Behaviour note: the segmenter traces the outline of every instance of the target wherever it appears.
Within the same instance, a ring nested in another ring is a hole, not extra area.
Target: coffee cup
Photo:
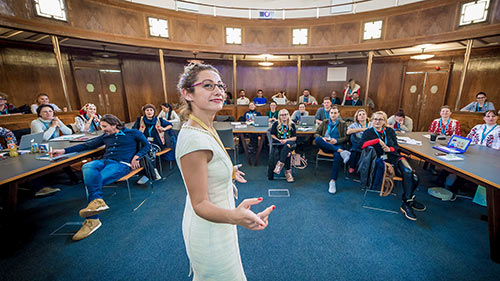
[[[437,136],[436,134],[430,134],[430,141],[431,143],[435,143]]]

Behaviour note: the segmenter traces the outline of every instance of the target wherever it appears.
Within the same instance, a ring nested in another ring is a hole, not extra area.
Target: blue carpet
[[[243,166],[249,184],[239,184],[240,198],[264,197],[263,203],[252,208],[256,213],[273,204],[277,206],[270,218],[270,225],[265,231],[255,232],[239,227],[240,249],[247,280],[496,280],[500,274],[500,265],[490,261],[487,222],[479,219],[487,210],[465,199],[459,199],[455,202],[443,202],[427,195],[425,187],[430,186],[428,172],[418,171],[423,179],[416,197],[429,208],[424,212],[417,212],[418,220],[414,222],[406,220],[401,213],[391,214],[362,208],[363,193],[358,183],[346,179],[340,173],[336,195],[327,193],[331,162],[321,162],[315,175],[313,162],[307,169],[295,171],[296,182],[291,184],[279,179],[272,181],[267,180],[267,158],[264,154],[258,167]],[[156,183],[154,190],[133,186],[132,191],[133,201],[129,201],[126,187],[105,190],[105,199],[111,209],[100,216],[103,226],[88,238],[74,243],[69,236],[49,235],[66,222],[82,222],[77,212],[86,205],[83,185],[72,186],[60,185],[62,191],[50,197],[22,201],[13,223],[7,223],[4,216],[0,226],[2,246],[0,265],[1,280],[188,280],[189,266],[182,239],[181,224],[186,194],[178,169],[165,170],[166,179]],[[379,198],[377,194],[368,194],[368,202],[375,206],[399,210],[401,189],[398,185],[395,190],[399,196]],[[269,188],[289,188],[290,198],[268,198]],[[130,211],[145,198],[149,199],[135,212]]]

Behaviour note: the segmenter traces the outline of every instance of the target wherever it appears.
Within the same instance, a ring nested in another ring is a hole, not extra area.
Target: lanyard
[[[445,129],[443,132],[443,127],[442,118],[440,118],[440,124],[441,134],[444,135],[445,135],[451,120],[451,118],[449,118]]]
[[[284,139],[286,139],[288,135],[288,133],[289,127],[287,123],[286,128],[285,130],[285,127],[282,123],[283,138]]]
[[[323,108],[324,114],[324,120],[329,119],[329,115],[327,115],[327,111]]]
[[[125,136],[125,133],[124,132],[120,130],[119,132],[115,134],[116,136],[120,135]]]
[[[270,111],[269,112],[268,117],[271,118],[273,118],[274,113]],[[276,111],[275,110],[275,112],[276,112]]]
[[[397,131],[401,131],[401,130],[400,126],[398,122],[396,122],[395,125]]]
[[[220,146],[225,153],[231,163],[231,167],[232,166],[232,162],[230,157],[216,132],[215,133],[201,120],[192,114],[190,114],[189,117],[191,119],[197,123],[204,129],[210,133]],[[234,168],[232,174],[232,179],[236,179],[235,178]]]
[[[355,103],[354,101],[352,105],[355,106],[356,106],[359,100],[356,100]]]
[[[485,124],[482,134],[481,139],[481,145],[486,138],[498,125],[496,123],[487,133],[486,131],[487,125]]]
[[[332,135],[336,128],[339,122],[337,119],[333,126],[333,128],[330,128],[330,124],[329,123],[328,133],[330,136],[331,138],[332,136]],[[329,121],[332,122],[332,120]]]
[[[154,123],[148,130],[149,136],[150,137],[152,137],[152,131],[155,127]]]
[[[5,105],[5,109],[3,114],[0,110],[0,115],[5,114],[9,114],[7,105]]]
[[[50,137],[49,139],[51,139],[55,136],[58,129],[58,127],[56,127],[53,133]],[[44,122],[41,123],[45,126],[45,127],[47,131],[50,127],[49,125]]]
[[[387,135],[384,129],[382,129],[382,130],[384,134],[384,142],[387,146]],[[372,127],[377,136],[381,141],[382,139],[375,128],[373,127]]]

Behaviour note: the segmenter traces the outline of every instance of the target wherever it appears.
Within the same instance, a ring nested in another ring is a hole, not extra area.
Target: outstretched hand
[[[244,179],[245,173],[239,170],[239,169],[242,165],[243,164],[239,164],[234,166],[233,167],[235,178],[235,180],[240,183],[246,183],[247,181],[248,180]]]
[[[256,214],[250,209],[251,206],[258,204],[262,202],[262,198],[253,198],[249,199],[246,199],[242,201],[238,207],[234,210],[235,214],[235,223],[248,229],[253,230],[263,230],[267,227],[269,214],[275,209],[275,206],[270,206],[260,213]]]

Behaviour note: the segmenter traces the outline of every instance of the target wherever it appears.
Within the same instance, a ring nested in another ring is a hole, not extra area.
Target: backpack
[[[383,178],[382,185],[380,189],[380,196],[385,196],[383,197],[390,195],[392,191],[394,186],[394,182],[393,179],[395,175],[395,171],[393,166],[385,161],[385,166]]]

